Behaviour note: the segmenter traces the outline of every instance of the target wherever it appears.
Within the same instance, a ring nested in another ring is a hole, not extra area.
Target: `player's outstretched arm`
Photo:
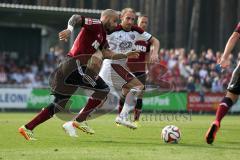
[[[225,68],[229,66],[230,65],[230,61],[229,63],[228,58],[236,44],[240,37],[240,34],[237,32],[233,32],[233,33],[228,40],[227,45],[226,43],[225,49],[223,55],[222,55],[220,60],[219,63],[223,69],[224,68]]]
[[[149,59],[150,63],[158,62],[159,60],[158,51],[159,53],[160,44],[159,40],[157,38],[153,37],[150,39],[151,46],[150,49],[151,47],[150,54],[150,58]]]
[[[59,40],[62,40],[67,41],[67,40],[70,36],[73,30],[75,25],[80,24],[82,24],[82,16],[80,15],[75,14],[73,15],[72,15],[68,22],[68,26],[67,29],[62,30],[64,31],[59,32]]]
[[[116,60],[120,59],[131,58],[138,58],[139,56],[139,51],[132,51],[125,53],[121,54],[123,53],[115,53],[108,49],[104,49],[103,51],[102,49],[103,57],[103,58],[108,59]]]

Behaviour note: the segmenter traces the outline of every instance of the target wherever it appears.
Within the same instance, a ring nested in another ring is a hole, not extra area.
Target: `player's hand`
[[[149,61],[151,63],[155,63],[159,61],[159,58],[157,53],[151,53]]]
[[[229,57],[225,57],[223,56],[218,60],[218,64],[222,67],[221,68],[225,69],[230,66],[230,62],[228,58]]]
[[[126,53],[128,59],[129,58],[138,58],[139,56],[139,51],[131,51]]]
[[[60,32],[59,33],[59,40],[62,40],[60,41],[64,40],[66,43],[71,34],[71,31],[67,29],[66,29]]]

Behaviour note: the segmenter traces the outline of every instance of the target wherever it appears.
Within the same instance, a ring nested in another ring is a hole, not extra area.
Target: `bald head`
[[[102,11],[100,20],[101,20],[106,31],[111,32],[117,25],[117,24],[119,17],[118,13],[114,10],[110,9],[105,9],[107,10]]]
[[[102,17],[111,16],[119,16],[117,12],[115,10],[111,9],[105,9],[107,10],[103,10],[101,14],[101,19]]]

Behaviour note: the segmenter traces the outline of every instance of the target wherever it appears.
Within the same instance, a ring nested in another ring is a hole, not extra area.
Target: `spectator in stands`
[[[187,87],[187,91],[191,92],[195,92],[195,86],[194,79],[191,75],[190,77],[188,77]]]
[[[0,84],[2,84],[7,83],[8,79],[7,74],[4,67],[2,66],[0,66]]]
[[[211,91],[214,92],[223,92],[223,86],[218,76],[214,78],[212,83],[212,87]]]

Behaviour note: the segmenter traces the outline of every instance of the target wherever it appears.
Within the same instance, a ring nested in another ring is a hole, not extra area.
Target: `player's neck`
[[[121,24],[121,26],[123,30],[128,32],[131,31],[131,28],[129,28]]]

